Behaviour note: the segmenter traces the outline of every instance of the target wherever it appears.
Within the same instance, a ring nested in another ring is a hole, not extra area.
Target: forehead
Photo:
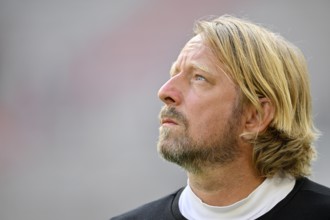
[[[177,59],[173,64],[171,68],[171,73],[176,72],[180,69],[184,67],[194,68],[203,70],[205,72],[211,72],[208,70],[214,66],[215,60],[210,48],[205,44],[200,36],[201,35],[196,35],[188,41],[184,47],[181,51]]]
[[[196,35],[188,41],[180,53],[177,61],[180,61],[181,59],[198,60],[205,60],[203,61],[209,60],[213,58],[213,55],[210,48],[206,44],[203,40],[200,35]]]
[[[229,75],[225,71],[224,65],[218,60],[207,43],[203,39],[200,35],[196,35],[188,41],[184,47],[181,51],[177,59],[173,64],[171,69],[171,73],[176,72],[180,69],[186,67],[195,69],[199,69],[212,74],[219,75],[224,75],[230,79]]]

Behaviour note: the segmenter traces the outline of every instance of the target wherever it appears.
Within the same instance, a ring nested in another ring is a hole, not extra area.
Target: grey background
[[[283,1],[257,0],[208,0],[204,1],[172,0],[107,0],[56,0],[0,0],[0,216],[0,220],[26,219],[30,220],[49,219],[105,219],[172,192],[186,183],[185,173],[179,168],[160,159],[155,151],[158,132],[158,113],[162,104],[157,97],[157,90],[168,78],[168,70],[186,41],[191,37],[193,21],[207,15],[234,14],[264,25],[281,34],[302,49],[308,60],[311,77],[315,124],[324,133],[316,143],[320,158],[314,163],[314,172],[311,178],[330,187],[330,178],[328,173],[330,153],[329,86],[330,17],[329,10],[330,2],[325,0],[308,1],[304,0]]]

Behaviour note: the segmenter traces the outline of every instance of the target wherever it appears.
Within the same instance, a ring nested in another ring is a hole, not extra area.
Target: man
[[[171,77],[159,90],[159,97],[165,104],[160,113],[160,132],[158,144],[158,150],[165,159],[181,166],[187,171],[188,179],[187,186],[168,196],[140,207],[113,219],[273,219],[330,219],[330,189],[313,182],[305,177],[310,174],[311,161],[314,157],[315,151],[312,143],[317,135],[312,122],[310,90],[306,62],[300,50],[278,35],[250,22],[229,16],[222,16],[210,21],[200,21],[196,23],[194,36],[185,46],[172,66],[170,73]]]

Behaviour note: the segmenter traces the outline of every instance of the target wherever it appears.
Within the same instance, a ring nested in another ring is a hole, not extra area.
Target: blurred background
[[[56,0],[0,0],[0,220],[24,219],[33,220],[77,219],[81,220],[106,219],[167,194],[186,184],[186,174],[178,167],[160,159],[155,148],[158,135],[158,112],[162,105],[157,96],[157,90],[169,77],[169,68],[186,41],[192,36],[192,28],[194,21],[207,15],[230,14],[247,18],[280,33],[303,50],[308,60],[311,76],[314,111],[316,126],[324,133],[316,144],[320,156],[314,164],[314,175],[310,178],[330,187],[329,167],[330,163],[330,121],[329,117],[330,105],[329,45],[330,33],[330,1],[324,0],[278,0],[207,0],[203,1],[181,0]]]

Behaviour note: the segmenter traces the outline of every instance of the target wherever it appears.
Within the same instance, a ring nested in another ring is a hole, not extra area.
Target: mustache
[[[178,111],[173,107],[171,107],[163,106],[159,114],[159,119],[166,118],[164,117],[174,119],[179,122],[180,122],[186,126],[187,128],[188,126],[188,121],[184,114]]]

